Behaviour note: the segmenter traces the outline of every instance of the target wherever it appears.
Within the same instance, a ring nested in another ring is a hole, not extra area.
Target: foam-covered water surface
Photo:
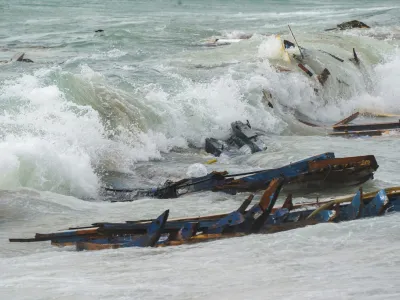
[[[234,173],[276,167],[324,152],[335,152],[337,157],[375,154],[379,165],[373,180],[364,185],[365,191],[399,185],[399,136],[397,132],[382,137],[349,139],[327,136],[326,131],[299,124],[292,115],[269,107],[262,97],[262,89],[268,90],[276,101],[296,110],[315,122],[332,124],[356,111],[400,114],[400,51],[399,2],[394,0],[376,1],[251,1],[244,4],[240,1],[134,1],[102,2],[97,0],[81,1],[0,1],[0,194],[0,298],[9,299],[208,299],[263,299],[268,298],[301,299],[398,299],[400,295],[399,280],[395,277],[400,264],[395,252],[400,248],[397,214],[339,224],[324,224],[272,235],[255,235],[200,244],[159,249],[124,249],[77,253],[71,248],[57,248],[45,243],[9,243],[8,238],[21,237],[104,221],[121,221],[155,217],[168,208],[172,217],[191,216],[228,212],[237,209],[247,194],[231,195],[208,192],[188,195],[172,200],[146,199],[128,203],[103,202],[102,187],[111,184],[118,187],[151,187],[206,171],[225,170]],[[229,135],[231,121],[247,121],[266,132],[267,150],[250,156],[222,157],[215,164],[198,167],[213,157],[202,150],[206,137],[225,138]],[[317,75],[326,67],[331,74],[323,88],[314,77],[307,77],[298,67],[293,55],[301,55],[297,47],[282,51],[282,39],[293,40],[288,23],[303,50],[304,62]],[[353,18],[366,23],[372,28],[341,31],[323,31]],[[351,193],[357,188],[301,195],[298,201]],[[35,63],[9,61],[15,54],[21,52]],[[354,47],[362,63],[358,66],[352,62]],[[329,53],[341,58],[341,63]]]

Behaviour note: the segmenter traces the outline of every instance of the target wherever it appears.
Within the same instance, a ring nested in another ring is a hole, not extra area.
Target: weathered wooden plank
[[[380,136],[384,134],[390,132],[387,130],[364,130],[360,131],[347,131],[333,132],[329,133],[329,135],[334,136],[354,137],[367,136]]]
[[[169,214],[169,210],[167,210],[156,219],[148,226],[146,235],[140,236],[129,241],[124,243],[107,243],[103,240],[97,240],[85,242],[76,242],[76,250],[92,250],[111,249],[131,247],[152,247],[156,244],[160,237],[162,233]]]
[[[350,157],[330,159],[319,161],[309,161],[309,170],[311,171],[321,169],[328,167],[335,168],[345,168],[354,166],[365,167],[369,167],[375,170],[378,168],[378,165],[374,156],[375,155],[365,155],[367,156],[362,156]]]
[[[347,117],[333,125],[333,127],[341,125],[343,125],[347,124],[352,121],[356,119],[360,114],[359,112],[356,112],[351,115]]]
[[[351,202],[348,206],[347,212],[347,216],[348,220],[351,220],[356,219],[360,217],[360,214],[363,208],[364,201],[363,200],[363,196],[362,189],[361,187],[354,197]]]
[[[400,122],[393,122],[391,123],[378,123],[362,124],[342,125],[333,126],[333,130],[336,131],[355,131],[376,130],[384,130],[399,129],[400,127]]]

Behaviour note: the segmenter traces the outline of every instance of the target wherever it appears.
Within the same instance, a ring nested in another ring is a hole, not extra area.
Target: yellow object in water
[[[217,160],[218,159],[214,158],[209,160],[205,163],[208,164],[213,164],[217,162]]]
[[[281,45],[281,49],[280,49],[282,57],[283,60],[287,62],[291,62],[289,54],[286,50],[283,42],[280,36],[281,35],[276,35],[276,38],[280,41]]]

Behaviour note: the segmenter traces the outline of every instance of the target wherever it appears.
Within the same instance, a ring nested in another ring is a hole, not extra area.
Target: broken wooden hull
[[[378,165],[373,155],[339,158],[335,158],[334,153],[328,152],[301,160],[279,168],[230,175],[228,172],[214,172],[202,177],[184,179],[178,182],[168,182],[162,187],[138,192],[133,189],[129,190],[110,189],[115,197],[112,201],[133,201],[141,197],[170,198],[175,198],[185,194],[204,191],[224,192],[231,194],[235,194],[239,192],[254,192],[266,189],[273,178],[281,177],[285,178],[285,189],[295,191],[314,192],[326,188],[340,188],[357,185],[373,178],[373,173],[377,170]],[[123,195],[119,199],[118,195]]]
[[[175,198],[185,194],[204,191],[224,191],[228,193],[235,193],[241,191],[252,191],[266,188],[271,180],[278,176],[283,176],[286,178],[292,178],[308,171],[308,162],[313,161],[317,161],[335,158],[334,153],[328,152],[301,160],[279,168],[230,175],[227,171],[218,172],[214,172],[202,177],[190,178],[183,179],[177,182],[173,182],[167,181],[161,188],[153,188],[148,190],[120,189],[107,188],[107,190],[113,192],[113,196],[118,197],[118,193],[123,195],[130,192],[133,194],[127,195],[131,199],[116,199],[113,201],[132,201],[141,197],[150,197],[166,199],[167,198]],[[236,180],[235,177],[244,176],[239,179],[243,182],[237,189],[231,185],[227,188],[223,188]]]
[[[285,191],[315,191],[328,188],[340,188],[348,186],[352,186],[361,184],[373,178],[373,173],[377,170],[378,165],[373,155],[341,158],[333,158],[316,161],[308,161],[304,163],[307,165],[302,168],[306,171],[288,178],[285,187]],[[279,169],[274,172],[262,173],[246,177],[216,186],[213,191],[224,191],[228,192],[241,191],[256,191],[265,189],[272,178],[281,174],[285,174],[285,170]]]
[[[29,239],[10,239],[10,242],[50,241],[55,245],[61,246],[76,245],[77,250],[94,250],[139,247],[163,247],[202,242],[225,238],[245,236],[253,233],[268,234],[294,229],[326,222],[339,222],[384,215],[389,212],[400,211],[400,187],[396,187],[369,193],[363,193],[361,188],[355,195],[338,198],[328,201],[313,203],[293,204],[289,196],[282,207],[274,207],[277,198],[284,183],[284,179],[273,179],[258,203],[246,210],[252,200],[252,197],[247,198],[237,210],[227,214],[168,220],[169,211],[165,211],[157,219],[149,220],[128,221],[124,223],[96,223],[91,226],[53,233],[45,234],[36,234],[35,238]]]
[[[282,220],[270,219],[259,231],[254,233],[263,234],[271,234],[291,230],[297,229],[326,222],[340,222],[354,220],[354,218],[349,217],[349,204],[345,204],[340,206],[335,212],[338,216],[331,219],[325,219],[321,216],[317,215],[317,218],[309,218],[315,210],[311,209],[293,213],[290,213],[286,220]],[[233,229],[224,233],[212,233],[214,234],[202,233],[194,236],[186,240],[169,240],[166,236],[165,240],[159,242],[153,247],[159,247],[174,246],[186,244],[192,244],[202,242],[208,242],[220,239],[223,239],[235,237],[240,237],[250,234],[243,232],[235,232]],[[104,244],[99,240],[97,241],[91,241],[77,244],[77,250],[89,250],[114,249],[128,247],[129,243],[121,242],[117,244]],[[400,211],[400,197],[390,199],[390,204],[386,212]],[[374,215],[365,213],[364,217],[359,217],[358,219],[377,216],[377,214]]]

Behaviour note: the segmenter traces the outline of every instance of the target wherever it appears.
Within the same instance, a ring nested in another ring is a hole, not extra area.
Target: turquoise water
[[[334,122],[357,110],[400,114],[400,22],[400,5],[398,1],[127,1],[0,1],[0,61],[7,61],[20,51],[35,63],[6,62],[0,64],[0,268],[0,296],[14,299],[158,299],[167,297],[181,299],[248,298],[265,300],[265,295],[287,299],[399,299],[400,289],[394,276],[400,264],[394,252],[399,248],[398,216],[316,227],[263,237],[254,237],[169,249],[129,249],[91,253],[76,253],[69,249],[56,249],[46,244],[9,244],[6,239],[105,220],[114,221],[153,217],[169,207],[174,217],[224,212],[236,208],[245,195],[230,196],[213,193],[189,196],[167,201],[147,199],[132,203],[113,204],[100,200],[101,187],[110,183],[132,187],[156,186],[167,180],[185,178],[189,165],[206,162],[212,157],[201,151],[206,137],[224,138],[228,135],[231,121],[250,120],[251,124],[268,132],[267,151],[253,155],[220,159],[206,169],[235,172],[273,167],[324,152],[333,151],[338,156],[375,154],[380,165],[374,180],[364,184],[366,190],[398,184],[399,139],[396,134],[379,138],[345,139],[328,137],[325,132],[302,126],[290,115],[284,116],[268,108],[262,100],[261,89],[268,89],[275,99],[320,122]],[[293,41],[288,26],[289,23],[300,45],[308,50],[307,64],[318,73],[326,66],[333,75],[323,89],[284,59],[277,36]],[[356,18],[372,28],[329,32],[323,30]],[[206,48],[205,43],[214,38],[229,40],[231,45]],[[354,47],[363,63],[361,70],[349,61]],[[318,50],[327,51],[346,60],[343,64]],[[292,72],[277,72],[277,67],[289,68]],[[317,96],[314,91],[315,86],[322,90]],[[250,39],[238,40],[245,35],[252,35]],[[341,190],[338,194],[349,193],[353,190]]]

